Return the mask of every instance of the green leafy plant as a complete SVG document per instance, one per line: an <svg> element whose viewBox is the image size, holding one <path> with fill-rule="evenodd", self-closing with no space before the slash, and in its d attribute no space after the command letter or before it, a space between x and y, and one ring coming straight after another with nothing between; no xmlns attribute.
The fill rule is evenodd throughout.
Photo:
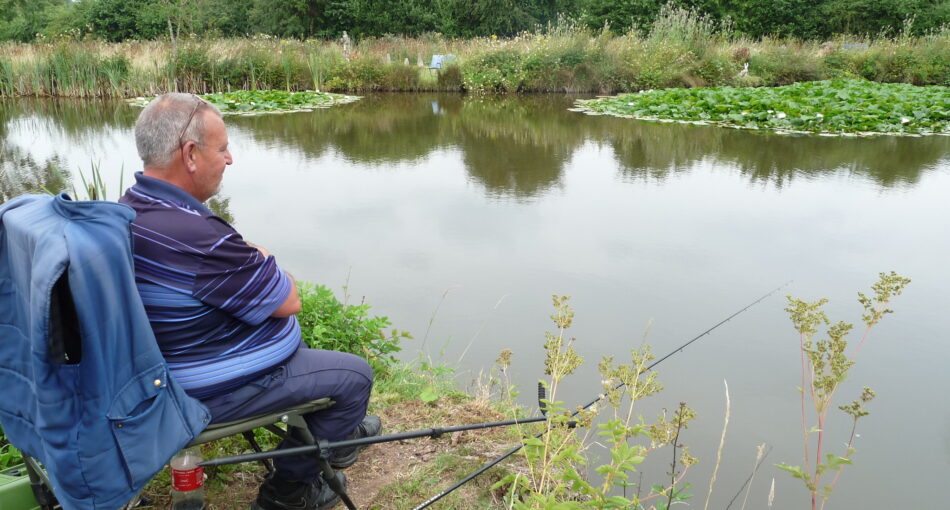
<svg viewBox="0 0 950 510"><path fill-rule="evenodd" d="M23 462L22 453L11 444L10 444L5 435L2 428L0 428L0 471L22 463Z"/></svg>
<svg viewBox="0 0 950 510"><path fill-rule="evenodd" d="M799 334L801 354L801 405L804 452L804 466L776 465L803 482L811 497L811 509L817 509L819 497L823 509L844 467L852 463L853 446L857 421L869 413L863 407L876 396L870 388L865 386L858 400L838 407L852 418L851 432L843 456L826 452L826 436L828 415L834 395L853 365L871 330L887 314L892 313L888 306L892 298L900 295L910 280L893 272L880 274L879 281L872 286L873 298L858 292L860 304L865 308L862 317L865 327L861 340L850 356L846 352L848 343L845 339L853 328L853 324L842 322L831 324L822 307L829 301L823 298L812 303L789 297L786 310ZM827 339L813 340L820 326L827 326ZM808 427L809 415L805 408L808 402L812 403L815 425ZM832 471L836 472L830 483L822 486L822 476Z"/></svg>
<svg viewBox="0 0 950 510"><path fill-rule="evenodd" d="M724 87L653 90L607 98L577 101L581 111L644 119L712 124L745 129L821 133L950 134L950 87L933 86L921 87L904 84L884 84L855 79L843 79L831 81L808 82L773 88L742 88Z"/></svg>
<svg viewBox="0 0 950 510"><path fill-rule="evenodd" d="M318 108L324 108L357 100L358 97L314 91L289 92L284 90L250 90L208 94L199 96L215 105L224 114L244 114L277 113L312 110ZM130 101L133 105L144 106L153 98L137 98Z"/></svg>
<svg viewBox="0 0 950 510"><path fill-rule="evenodd" d="M546 332L545 365L549 379L542 382L549 394L541 401L549 419L542 424L540 433L529 434L536 429L523 428L525 472L510 474L494 486L507 488L507 498L511 509L584 509L643 508L648 501L661 510L690 498L689 485L684 482L686 471L697 461L680 441L680 434L697 415L683 402L671 415L661 414L654 423L648 423L633 410L637 401L662 390L655 373L646 369L653 357L648 347L632 350L632 363L615 365L609 356L598 364L604 391L602 401L586 409L569 410L557 397L558 385L584 362L573 346L576 339L566 337L565 332L573 323L574 312L565 296L553 296L555 312L551 317L557 329L556 333ZM653 485L645 492L629 478L650 453L665 446L672 446L672 462L669 483ZM602 483L594 484L581 473L590 461L585 449L593 432L609 451L609 456L593 469L602 476ZM594 422L599 415L607 419L601 423ZM627 490L636 486L636 493L627 495ZM612 416L603 416L605 409L612 410Z"/></svg>
<svg viewBox="0 0 950 510"><path fill-rule="evenodd" d="M303 339L310 348L341 351L357 354L366 358L377 373L384 373L396 362L393 353L400 351L400 341L413 338L408 332L392 329L388 334L385 330L391 325L389 319L384 316L369 316L370 305L364 302L357 305L347 303L348 294L341 303L330 289L322 285L298 281L298 290L303 310L297 315Z"/></svg>

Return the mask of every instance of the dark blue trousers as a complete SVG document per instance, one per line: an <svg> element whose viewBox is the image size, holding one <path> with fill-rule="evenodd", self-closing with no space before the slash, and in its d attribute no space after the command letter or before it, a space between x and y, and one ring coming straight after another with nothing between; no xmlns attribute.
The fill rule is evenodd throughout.
<svg viewBox="0 0 950 510"><path fill-rule="evenodd" d="M302 346L297 352L272 372L226 394L202 400L212 413L212 423L226 422L280 410L323 397L329 397L337 403L329 408L305 416L310 431L316 437L332 441L341 440L356 429L365 416L373 382L372 370L367 362L359 356L341 352L310 349ZM280 476L286 479L308 482L314 480L320 471L314 456L296 456L275 459L275 468Z"/></svg>

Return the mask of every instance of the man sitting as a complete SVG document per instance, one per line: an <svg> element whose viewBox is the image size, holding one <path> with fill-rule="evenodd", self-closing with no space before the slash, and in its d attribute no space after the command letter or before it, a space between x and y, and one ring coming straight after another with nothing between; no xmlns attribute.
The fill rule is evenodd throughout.
<svg viewBox="0 0 950 510"><path fill-rule="evenodd" d="M172 93L155 98L141 113L135 125L136 146L145 168L120 200L137 211L132 227L136 282L160 348L173 375L190 395L201 400L212 412L212 422L225 422L278 410L326 396L337 404L305 417L312 434L330 441L378 435L382 428L378 416L365 416L374 376L366 360L352 354L310 349L303 345L295 314L302 309L295 282L265 249L247 243L227 222L216 216L203 204L218 191L226 167L232 163L226 128L219 110L195 95ZM262 484L254 508L271 510L331 508L340 498L321 480L316 460L309 455L276 459L275 474ZM331 465L341 469L355 463L358 448L332 452Z"/></svg>

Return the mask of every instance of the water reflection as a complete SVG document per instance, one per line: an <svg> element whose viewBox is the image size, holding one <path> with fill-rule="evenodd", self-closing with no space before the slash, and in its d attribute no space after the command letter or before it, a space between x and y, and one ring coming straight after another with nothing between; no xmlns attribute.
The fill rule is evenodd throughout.
<svg viewBox="0 0 950 510"><path fill-rule="evenodd" d="M588 116L567 111L573 99L562 96L542 96L487 98L426 94L390 94L370 96L354 104L311 113L234 118L228 122L265 146L299 151L306 159L316 159L331 151L355 163L385 169L387 165L415 162L441 150L458 150L471 181L482 187L488 195L501 198L530 199L560 185L564 167L584 144L593 143L611 150L625 179L664 179L674 173L689 171L697 162L705 160L737 169L751 181L781 186L798 177L810 177L844 171L863 176L883 187L903 186L917 184L922 173L946 160L950 151L950 137L910 138L906 137L842 138L774 135L711 127L641 122L613 118ZM92 144L108 130L130 130L139 110L114 102L9 100L0 102L0 135L5 141L7 130L22 128L18 122L39 123L76 144ZM0 147L4 171L0 189L5 197L48 183L58 185L49 170L57 161L34 161L27 148L4 142Z"/></svg>
<svg viewBox="0 0 950 510"><path fill-rule="evenodd" d="M8 138L8 120L13 117L3 110L3 104L0 102L0 203L25 193L39 192L45 189L55 193L65 189L67 177L57 169L62 166L58 158L51 158L44 161L38 161L25 149L10 142Z"/></svg>
<svg viewBox="0 0 950 510"><path fill-rule="evenodd" d="M587 116L566 111L573 99L561 96L543 96L488 98L419 94L370 96L352 105L309 114L243 118L231 122L246 129L262 143L300 150L305 156L315 158L332 149L354 162L377 164L411 162L444 148L459 149L472 181L481 184L490 195L529 198L559 185L564 166L579 148L590 141L611 148L625 178L663 179L673 173L689 170L697 161L706 160L736 168L754 182L769 182L780 186L798 176L815 176L843 170L862 175L885 187L915 184L922 173L946 160L950 151L950 137L904 137L844 138L766 134L704 126L639 122L622 119Z"/></svg>

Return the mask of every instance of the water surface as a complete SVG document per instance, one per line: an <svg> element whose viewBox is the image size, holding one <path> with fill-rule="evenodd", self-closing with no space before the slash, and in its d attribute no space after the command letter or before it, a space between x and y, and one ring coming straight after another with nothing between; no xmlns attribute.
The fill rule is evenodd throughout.
<svg viewBox="0 0 950 510"><path fill-rule="evenodd" d="M487 98L395 94L368 97L357 103L318 112L228 119L235 161L215 205L250 240L267 247L296 278L324 283L339 291L347 284L351 302L363 299L417 338L405 344L404 359L427 356L459 367L461 384L468 384L506 348L514 350L513 379L527 397L543 371L543 332L552 329L550 295L569 294L577 315L570 333L587 362L559 396L570 404L587 402L601 387L594 365L605 354L623 360L645 339L662 355L784 282L793 283L659 366L664 392L640 404L648 418L685 400L700 413L682 439L702 461L687 475L697 496L691 506L702 508L720 436L724 409L723 381L728 380L732 401L727 444L710 508L725 508L750 473L758 443L774 446L755 480L748 508L764 508L773 476L776 484L774 509L799 509L808 505L804 489L773 463L801 464L798 339L783 310L785 293L808 299L828 297L831 319L861 322L856 291L866 291L879 272L893 270L915 279L868 341L836 404L848 403L866 384L879 393L859 427L854 466L845 469L828 509L926 508L935 506L929 489L943 481L950 465L950 408L943 392L950 387L946 292L950 249L950 138L837 138L766 134L711 127L652 123L569 113L570 97ZM43 186L56 191L98 164L115 196L121 173L127 186L139 166L131 131L137 111L118 103L0 101L0 200ZM848 430L847 416L834 410L828 433L834 451L842 452ZM665 481L669 454L665 450L643 468L645 485Z"/></svg>

